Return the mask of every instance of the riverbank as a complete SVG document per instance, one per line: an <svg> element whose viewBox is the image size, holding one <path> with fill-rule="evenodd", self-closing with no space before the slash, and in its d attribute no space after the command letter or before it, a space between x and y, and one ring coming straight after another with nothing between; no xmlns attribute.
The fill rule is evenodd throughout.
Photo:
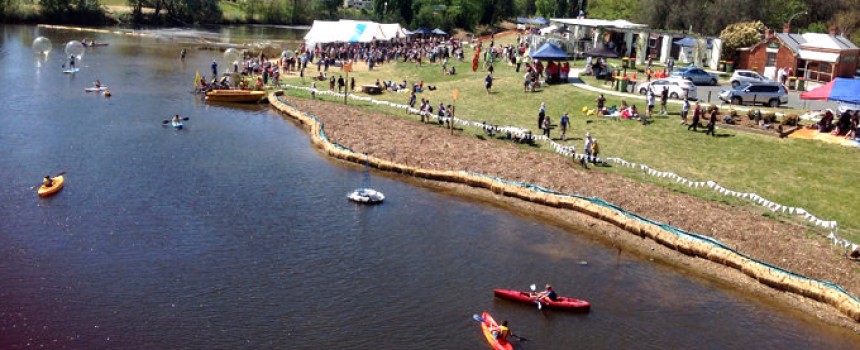
<svg viewBox="0 0 860 350"><path fill-rule="evenodd" d="M692 232L706 234L756 259L793 272L840 284L855 296L860 288L855 264L839 256L824 242L806 236L804 227L790 223L779 223L761 216L760 209L749 206L733 206L707 201L652 185L631 180L615 174L582 169L568 159L497 140L489 140L402 118L393 118L358 108L313 100L289 99L297 108L318 117L324 124L327 137L332 141L359 152L411 167L435 170L464 170L537 185L564 193L575 193L589 197L598 197L613 203L628 211ZM729 283L777 297L794 307L799 307L829 322L839 324L860 332L857 324L834 308L793 294L780 292L766 287L737 270L678 253L649 240L643 240L607 223L570 211L528 203L524 207L544 218L548 217L573 224L603 227L596 234L624 251L635 251L641 254L660 254L660 259L695 270ZM507 197L489 196L506 203L521 202ZM488 192L474 189L465 192Z"/></svg>

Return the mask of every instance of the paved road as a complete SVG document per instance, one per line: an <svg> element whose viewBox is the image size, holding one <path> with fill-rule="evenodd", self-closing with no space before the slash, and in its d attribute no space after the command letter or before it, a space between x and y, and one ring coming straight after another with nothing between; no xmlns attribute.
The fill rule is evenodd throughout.
<svg viewBox="0 0 860 350"><path fill-rule="evenodd" d="M792 108L808 110L818 110L830 108L836 110L838 106L838 102L828 101L820 101L800 100L800 93L796 91L789 91L789 104L782 106L786 108ZM697 86L697 94L700 100L704 102L708 102L708 95L710 92L710 102L717 103L721 102L718 97L721 91L725 89L730 89L730 85L726 84L727 85L713 86L705 86L701 85Z"/></svg>

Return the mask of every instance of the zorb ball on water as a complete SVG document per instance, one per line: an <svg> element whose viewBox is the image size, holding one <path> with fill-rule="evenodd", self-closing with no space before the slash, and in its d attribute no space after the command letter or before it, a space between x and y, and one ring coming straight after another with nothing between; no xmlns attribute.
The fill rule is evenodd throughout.
<svg viewBox="0 0 860 350"><path fill-rule="evenodd" d="M65 48L65 52L67 56L74 56L76 59L81 60L84 54L85 48L81 42L73 40L66 43Z"/></svg>
<svg viewBox="0 0 860 350"><path fill-rule="evenodd" d="M37 37L33 42L32 47L34 51L39 54L43 54L47 55L52 49L52 42L48 38L42 37Z"/></svg>
<svg viewBox="0 0 860 350"><path fill-rule="evenodd" d="M224 58L228 63L232 65L232 64L241 62L242 58L242 52L234 48L228 48L224 53Z"/></svg>

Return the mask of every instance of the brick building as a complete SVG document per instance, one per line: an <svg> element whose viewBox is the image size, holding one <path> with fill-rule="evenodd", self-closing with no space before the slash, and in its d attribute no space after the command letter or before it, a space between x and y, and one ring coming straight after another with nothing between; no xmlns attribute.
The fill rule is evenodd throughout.
<svg viewBox="0 0 860 350"><path fill-rule="evenodd" d="M803 77L811 81L828 82L837 77L853 77L858 67L858 59L860 59L860 49L844 37L836 34L832 31L828 34L813 33L799 34L788 33L788 28L784 28L784 32L775 34L771 31L767 32L764 40L749 48L740 49L740 58L736 66L741 69L755 70L772 79L776 78L778 68L791 68L794 76Z"/></svg>

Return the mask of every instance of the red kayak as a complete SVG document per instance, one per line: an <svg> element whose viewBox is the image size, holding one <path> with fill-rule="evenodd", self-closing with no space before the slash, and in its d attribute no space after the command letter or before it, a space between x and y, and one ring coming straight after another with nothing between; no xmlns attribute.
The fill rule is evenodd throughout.
<svg viewBox="0 0 860 350"><path fill-rule="evenodd" d="M587 312L590 310L590 303L584 300L559 296L557 301L541 302L542 306L557 309L574 311ZM498 289L494 289L494 295L499 298L533 304L535 306L537 302L537 298L533 292L527 292L514 290Z"/></svg>
<svg viewBox="0 0 860 350"><path fill-rule="evenodd" d="M481 326L484 334L491 347L496 350L513 350L511 343L504 339L497 339L493 336L492 331L498 328L498 324L488 312L483 312Z"/></svg>

